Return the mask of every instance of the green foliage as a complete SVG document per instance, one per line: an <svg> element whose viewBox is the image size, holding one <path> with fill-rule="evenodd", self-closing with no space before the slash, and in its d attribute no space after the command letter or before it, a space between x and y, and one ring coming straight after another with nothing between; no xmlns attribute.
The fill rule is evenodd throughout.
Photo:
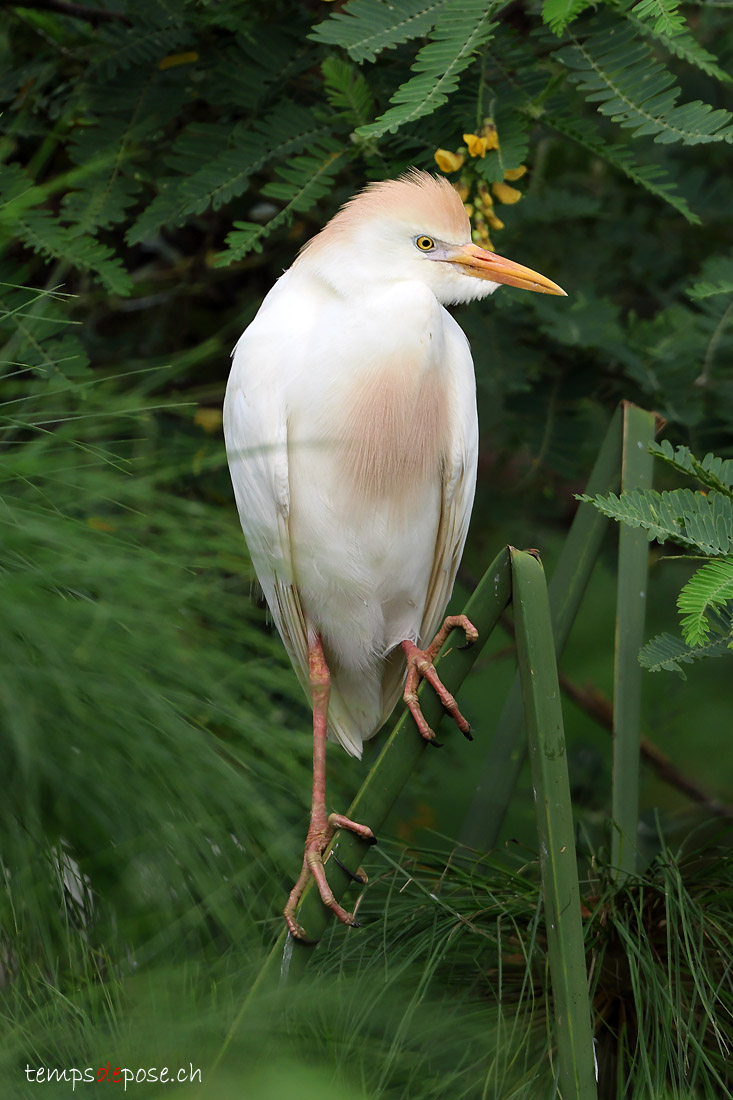
<svg viewBox="0 0 733 1100"><path fill-rule="evenodd" d="M712 107L700 101L693 101L680 106L675 105L681 91L673 76L661 63L653 61L651 51L636 35L635 28L609 19L603 22L582 40L571 34L572 45L557 51L555 57L570 70L569 78L593 102L599 104L598 111L632 132L633 136L654 135L654 141L661 143L681 142L691 145L708 142L733 140L733 127L730 112Z"/></svg>
<svg viewBox="0 0 733 1100"><path fill-rule="evenodd" d="M430 30L450 0L360 0L351 0L344 8L318 24L309 36L315 41L330 45L337 45L347 50L352 60L358 62L367 61L374 62L381 51L391 48L415 38L424 37Z"/></svg>
<svg viewBox="0 0 733 1100"><path fill-rule="evenodd" d="M635 490L618 496L612 493L594 498L581 496L577 499L595 504L603 514L634 527L640 527L649 533L649 537L663 543L668 540L707 555L726 555L733 552L733 506L729 497L713 491L708 495L686 489L660 492L653 490Z"/></svg>
<svg viewBox="0 0 733 1100"><path fill-rule="evenodd" d="M704 264L701 271L702 279L688 289L687 294L693 301L720 295L733 296L733 257L727 256L713 257Z"/></svg>
<svg viewBox="0 0 733 1100"><path fill-rule="evenodd" d="M722 608L733 601L733 557L709 562L700 568L682 589L677 601L678 608L683 617L681 621L684 639L691 648L707 643L712 628L707 614L717 608Z"/></svg>
<svg viewBox="0 0 733 1100"><path fill-rule="evenodd" d="M611 494L580 498L592 503L604 514L633 527L639 527L662 543L668 540L695 552L695 558L711 555L711 560L700 567L683 587L677 599L677 606L681 616L682 639L665 633L654 638L640 651L640 663L651 671L664 670L682 672L681 664L695 662L706 656L718 656L733 649L733 461L709 453L700 461L684 444L675 448L665 440L649 449L668 467L695 480L706 488L704 492L679 489L670 491L638 490L618 496Z"/></svg>
<svg viewBox="0 0 733 1100"><path fill-rule="evenodd" d="M448 97L457 89L459 76L471 63L478 51L489 42L496 25L491 19L504 7L505 0L493 0L487 5L484 0L447 0L429 36L430 41L419 51L411 68L416 74L396 90L391 99L392 106L373 123L359 128L356 134L365 139L376 139L432 113L447 102Z"/></svg>
<svg viewBox="0 0 733 1100"><path fill-rule="evenodd" d="M673 36L680 34L685 28L685 19L679 12L680 0L638 0L632 10L633 15L642 20L648 21L653 27L655 33Z"/></svg>
<svg viewBox="0 0 733 1100"><path fill-rule="evenodd" d="M565 28L570 23L584 10L590 6L589 0L544 0L542 7L542 19L556 34L560 34Z"/></svg>
<svg viewBox="0 0 733 1100"><path fill-rule="evenodd" d="M525 164L516 205L496 204L495 249L548 274L570 292L563 302L506 290L459 313L476 358L483 455L466 570L479 576L502 543L553 548L617 401L628 397L667 418L670 441L658 454L709 494L671 488L669 514L689 551L728 565L733 338L733 277L726 237L733 214L728 163L733 27L724 6L550 1L537 7L438 0L351 0L342 6L119 0L101 10L7 6L0 31L0 356L2 749L6 786L0 817L4 1096L28 1096L23 1070L29 1056L65 1066L119 1052L131 1065L159 1063L168 1049L211 1066L231 1032L229 1052L201 1092L216 1097L337 1091L340 1096L547 1098L555 1094L534 851L488 863L467 852L447 863L424 852L401 872L379 846L359 937L334 928L331 952L317 955L322 984L253 1000L238 1032L236 1020L298 864L309 790L308 716L281 650L254 601L217 427L230 350L271 285L305 242L365 181L395 176L412 164L435 171L435 149L456 150L492 119L500 148L466 162L489 186ZM640 897L611 900L600 883L586 898L597 1004L616 1003L622 973L624 1008L599 1020L611 1097L718 1096L731 1085L717 1039L730 1004L722 938L731 923L717 904L731 888L706 859L710 896L692 868L661 861L645 883L670 911L645 913ZM726 584L689 587L698 644L654 638L640 655L651 667L692 668L705 656L730 652L731 616ZM502 694L490 675L476 685L476 750L417 780L438 831L470 788ZM336 752L328 754L332 806L341 809L363 773ZM654 704L664 712L665 744L682 753L690 736L666 687ZM602 683L610 651L595 623L582 672ZM413 806L402 805L388 829L410 832ZM724 678L695 712L728 697ZM669 625L652 598L650 634ZM696 740L685 766L704 770ZM596 783L593 814L608 816ZM718 762L711 786L725 795Z"/></svg>
<svg viewBox="0 0 733 1100"><path fill-rule="evenodd" d="M641 650L639 654L640 664L650 671L677 671L684 677L683 664L691 664L708 657L722 656L729 648L729 637L724 637L693 647L682 638L665 632L652 638Z"/></svg>

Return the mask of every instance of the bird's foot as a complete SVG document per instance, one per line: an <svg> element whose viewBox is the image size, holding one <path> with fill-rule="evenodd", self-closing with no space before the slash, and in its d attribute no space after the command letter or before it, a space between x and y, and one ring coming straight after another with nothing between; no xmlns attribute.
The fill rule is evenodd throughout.
<svg viewBox="0 0 733 1100"><path fill-rule="evenodd" d="M359 927L359 923L352 914L337 903L324 872L323 853L338 829L348 829L367 842L376 844L376 839L371 829L340 814L330 814L324 826L317 828L310 827L306 840L303 867L299 877L290 894L283 912L288 929L293 937L309 943L305 931L296 919L296 911L306 886L311 877L315 880L322 901L342 923L354 927ZM366 883L366 876L362 879L352 875L355 880Z"/></svg>
<svg viewBox="0 0 733 1100"><path fill-rule="evenodd" d="M454 697L445 687L439 677L433 662L449 634L455 628L463 629L466 639L466 645L471 645L478 639L478 632L465 615L447 616L447 618L433 640L427 648L423 650L410 641L403 641L401 645L406 657L408 669L403 698L411 713L422 737L429 742L435 744L435 735L425 719L419 704L417 690L420 680L424 678L430 683L447 713L453 718L461 732L469 740L473 740L470 725L461 713Z"/></svg>

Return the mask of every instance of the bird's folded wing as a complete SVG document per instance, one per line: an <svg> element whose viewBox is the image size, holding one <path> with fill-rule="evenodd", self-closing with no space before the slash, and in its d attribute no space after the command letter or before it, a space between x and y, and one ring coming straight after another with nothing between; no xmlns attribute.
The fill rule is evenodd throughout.
<svg viewBox="0 0 733 1100"><path fill-rule="evenodd" d="M244 348L237 347L224 406L224 431L231 476L241 523L255 570L270 611L303 687L308 690L308 650L307 629L297 590L294 586L289 529L290 502L287 436L287 414L281 388L268 383L266 376L258 378L253 370L244 371Z"/></svg>

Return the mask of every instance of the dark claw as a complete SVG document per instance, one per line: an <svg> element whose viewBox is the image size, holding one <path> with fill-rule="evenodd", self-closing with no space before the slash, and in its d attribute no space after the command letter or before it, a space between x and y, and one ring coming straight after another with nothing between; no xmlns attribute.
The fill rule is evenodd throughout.
<svg viewBox="0 0 733 1100"><path fill-rule="evenodd" d="M473 742L474 738L470 728L465 731L461 731L468 742Z"/></svg>
<svg viewBox="0 0 733 1100"><path fill-rule="evenodd" d="M299 936L293 936L293 934L289 932L289 938L296 943L308 947L314 947L318 945L320 941L315 939L311 939L304 934Z"/></svg>
<svg viewBox="0 0 733 1100"><path fill-rule="evenodd" d="M351 871L338 857L333 851L331 857L348 877L353 881L358 883L361 885L366 885L367 880L357 873Z"/></svg>
<svg viewBox="0 0 733 1100"><path fill-rule="evenodd" d="M475 644L473 639L467 639L464 643L456 647L459 650L466 650L470 648Z"/></svg>
<svg viewBox="0 0 733 1100"><path fill-rule="evenodd" d="M433 739L428 739L426 743L436 749L444 747L444 743L440 743Z"/></svg>
<svg viewBox="0 0 733 1100"><path fill-rule="evenodd" d="M371 846L378 844L378 838L375 836L373 836L369 838L359 838L363 840L363 841Z"/></svg>
<svg viewBox="0 0 733 1100"><path fill-rule="evenodd" d="M360 922L356 920L352 920L350 924L350 927L355 928L360 928L362 927L361 922Z"/></svg>

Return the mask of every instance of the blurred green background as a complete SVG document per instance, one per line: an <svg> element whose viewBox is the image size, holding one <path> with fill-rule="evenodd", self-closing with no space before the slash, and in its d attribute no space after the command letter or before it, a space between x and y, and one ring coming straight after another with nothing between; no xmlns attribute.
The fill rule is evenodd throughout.
<svg viewBox="0 0 733 1100"><path fill-rule="evenodd" d="M298 869L310 798L309 712L256 593L228 481L219 416L233 343L299 249L358 187L415 165L435 171L438 148L464 158L450 178L475 196L494 193L494 249L553 277L569 292L563 301L502 289L491 300L455 311L475 354L481 430L480 482L455 610L503 544L539 548L550 575L614 407L625 398L661 414L670 441L730 456L733 425L733 297L730 82L733 26L723 3L477 3L359 0L350 3L120 0L83 9L4 4L0 41L0 370L1 771L5 794L0 804L2 1096L36 1096L24 1066L201 1066L203 1097L536 1097L553 1095L531 788L522 778L495 855L453 854L514 668L509 635L497 629L460 697L476 741L447 736L443 753L427 754L372 854L359 936L338 927L316 954L308 985L245 997L280 923L281 905ZM644 676L644 732L708 798L730 804L733 781L728 659L691 666L686 679L665 672ZM577 686L612 694L617 531L610 531L561 665ZM564 708L579 832L601 862L608 843L611 738L586 711L566 698ZM640 1083L619 1070L613 1096L724 1096L730 1084L699 1055L681 1055L683 1019ZM649 860L666 836L670 851L712 815L645 767L642 774L643 830ZM653 548L647 633L677 629L676 594L693 569ZM366 770L335 747L329 753L329 800L343 811ZM500 148L471 159L462 136L495 128ZM525 164L517 202L501 203L490 187ZM720 933L731 882L722 875L707 904ZM638 989L627 975L616 994L639 1033ZM133 1095L192 1095L198 1086L131 1085ZM651 74L680 95L650 100L644 79ZM703 1025L682 994L690 1032ZM46 1095L69 1095L69 1083L46 1085ZM622 107L609 101L608 83L623 89ZM677 484L673 474L657 469L659 487Z"/></svg>

